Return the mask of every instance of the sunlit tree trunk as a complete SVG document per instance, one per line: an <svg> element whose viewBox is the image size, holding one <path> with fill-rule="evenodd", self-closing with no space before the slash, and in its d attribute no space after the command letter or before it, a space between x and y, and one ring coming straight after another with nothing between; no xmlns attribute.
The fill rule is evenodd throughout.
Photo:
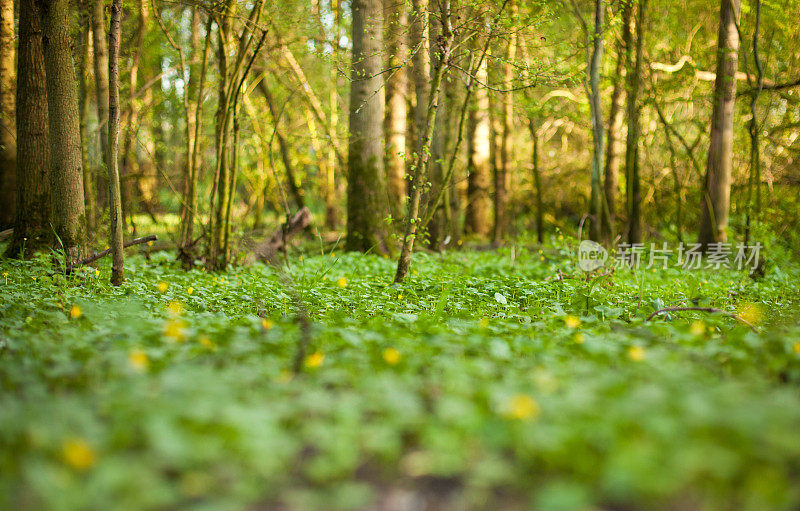
<svg viewBox="0 0 800 511"><path fill-rule="evenodd" d="M474 90L475 102L469 113L468 138L468 183L465 228L466 232L487 236L491 229L491 209L492 205L491 196L491 133L489 115L489 99L488 92L483 86L479 86ZM477 80L484 84L488 81L486 60L484 59L476 73Z"/></svg>
<svg viewBox="0 0 800 511"><path fill-rule="evenodd" d="M385 235L386 193L383 153L382 127L385 107L382 69L383 33L382 0L352 0L352 76L350 96L348 166L347 229L346 249L357 251L371 250L381 252L387 250Z"/></svg>
<svg viewBox="0 0 800 511"><path fill-rule="evenodd" d="M26 257L36 249L49 245L51 237L49 221L50 215L50 183L49 179L48 110L42 42L41 17L36 0L20 0L17 98L16 105L16 131L18 138L17 190L16 219L14 225L14 236L6 252L10 257Z"/></svg>
<svg viewBox="0 0 800 511"><path fill-rule="evenodd" d="M430 68L428 0L412 0L413 10L409 31L410 50L412 51L412 72L415 101L412 114L413 120L413 131L415 135L413 148L416 160L419 156L422 146L422 140L424 135L430 85ZM409 192L411 184L409 180L408 186Z"/></svg>
<svg viewBox="0 0 800 511"><path fill-rule="evenodd" d="M86 235L80 134L77 89L71 48L69 0L45 0L41 2L43 52L46 74L51 164L50 175L51 194L55 198L51 202L51 222L59 239L56 243L57 248L63 248L67 264L77 261L84 251Z"/></svg>
<svg viewBox="0 0 800 511"><path fill-rule="evenodd" d="M408 49L405 39L408 19L405 8L405 3L394 0L384 0L387 14L386 24L388 57L387 61L388 73L386 81L386 103L387 107L385 124L386 136L386 164L387 182L393 211L399 211L405 199L407 186L405 181L406 163L405 155L406 151L407 111L408 77L405 62L408 57Z"/></svg>
<svg viewBox="0 0 800 511"><path fill-rule="evenodd" d="M721 0L718 39L716 79L713 97L710 142L701 208L702 210L698 241L705 249L710 243L727 241L727 230L729 213L733 139L733 121L736 90L736 73L738 65L739 36L737 26L739 22L741 0Z"/></svg>
<svg viewBox="0 0 800 511"><path fill-rule="evenodd" d="M0 229L10 226L14 222L15 212L16 186L16 151L15 98L16 82L15 65L14 0L0 0Z"/></svg>
<svg viewBox="0 0 800 511"><path fill-rule="evenodd" d="M428 180L430 187L423 196L423 204L430 206L430 195L442 187L447 146L448 114L449 107L447 90L448 84L445 79L441 85L436 101L438 106L436 114L433 134L430 143L430 159L428 165ZM442 200L439 204L434 206L433 216L427 226L428 232L428 247L434 250L440 250L446 225L445 210L446 201ZM442 25L437 20L438 14L431 13L429 24L429 35L431 41L440 41L442 37ZM442 60L443 56L438 44L432 44L430 48L430 61L431 69L437 69L444 66Z"/></svg>

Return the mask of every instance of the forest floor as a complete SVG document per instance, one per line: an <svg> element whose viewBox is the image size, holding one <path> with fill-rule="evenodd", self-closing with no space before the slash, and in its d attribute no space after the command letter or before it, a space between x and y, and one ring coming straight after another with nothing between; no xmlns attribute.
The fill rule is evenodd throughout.
<svg viewBox="0 0 800 511"><path fill-rule="evenodd" d="M761 279L734 270L628 269L588 281L566 249L555 243L549 248L416 254L407 283L391 286L394 262L377 256L321 252L291 257L288 276L259 263L218 274L181 270L167 251L126 260L127 282L119 289L109 286L109 258L73 275L54 274L45 255L33 261L0 260L0 509L493 509L583 510L588 509L797 509L800 504L800 262L778 254ZM646 317L663 306L713 306L748 320L758 332L728 315L691 311ZM291 371L304 338L309 342L298 375ZM296 314L300 308L310 317L306 336Z"/></svg>

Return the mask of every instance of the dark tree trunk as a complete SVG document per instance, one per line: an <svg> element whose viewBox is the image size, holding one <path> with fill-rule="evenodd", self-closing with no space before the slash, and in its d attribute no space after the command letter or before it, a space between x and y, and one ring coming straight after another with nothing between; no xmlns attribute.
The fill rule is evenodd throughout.
<svg viewBox="0 0 800 511"><path fill-rule="evenodd" d="M18 140L17 191L16 218L14 226L14 237L5 254L14 257L26 257L36 249L49 245L51 237L49 225L50 211L49 157L50 151L48 143L48 109L45 78L45 69L42 45L41 17L36 0L20 0L17 99L17 111L16 124Z"/></svg>

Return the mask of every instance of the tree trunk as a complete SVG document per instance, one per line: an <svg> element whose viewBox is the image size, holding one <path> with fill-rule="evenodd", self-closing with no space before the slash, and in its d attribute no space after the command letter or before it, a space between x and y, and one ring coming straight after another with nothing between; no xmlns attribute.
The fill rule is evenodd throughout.
<svg viewBox="0 0 800 511"><path fill-rule="evenodd" d="M474 91L475 103L469 112L468 137L468 182L465 231L487 237L491 229L491 210L492 204L490 192L491 186L491 133L489 115L489 97L488 92L484 87L479 85ZM484 84L488 82L487 64L485 58L476 72L476 79Z"/></svg>
<svg viewBox="0 0 800 511"><path fill-rule="evenodd" d="M91 94L89 90L90 73L89 68L91 32L91 14L86 3L80 2L81 13L80 18L80 58L78 68L80 132L85 206L88 232L94 232L96 227L95 196L88 150L89 139L88 130L88 123L91 101Z"/></svg>
<svg viewBox="0 0 800 511"><path fill-rule="evenodd" d="M51 238L49 223L50 213L49 158L50 150L48 144L48 110L42 42L41 17L36 0L20 0L19 35L16 132L18 137L17 191L16 220L14 226L14 237L6 252L9 257L26 257L38 248L48 246Z"/></svg>
<svg viewBox="0 0 800 511"><path fill-rule="evenodd" d="M407 68L404 64L408 57L408 48L404 37L408 21L404 3L393 0L384 0L387 15L386 28L388 39L387 45L389 54L387 65L390 69L386 81L386 104L387 108L385 124L386 136L386 169L388 185L393 211L399 211L406 197L407 186L405 181L406 161L407 104L408 84Z"/></svg>
<svg viewBox="0 0 800 511"><path fill-rule="evenodd" d="M16 85L15 66L14 0L0 0L0 230L14 224L15 214L16 184L16 157L15 92Z"/></svg>
<svg viewBox="0 0 800 511"><path fill-rule="evenodd" d="M630 46L629 41L624 36L617 41L617 59L612 96L610 106L604 175L604 187L606 206L606 214L605 221L601 224L604 230L603 237L612 240L616 233L616 198L619 181L619 175L621 146L620 139L624 120L625 88L625 72ZM631 13L631 1L624 1L622 8L622 20L623 26L629 26ZM630 35L630 29L626 33Z"/></svg>
<svg viewBox="0 0 800 511"><path fill-rule="evenodd" d="M382 0L352 0L352 78L350 94L348 170L347 225L346 250L362 251L373 250L384 253L387 249L384 221L386 214L386 194L383 155L382 125L384 117L384 95L381 54L383 47Z"/></svg>
<svg viewBox="0 0 800 511"><path fill-rule="evenodd" d="M440 250L442 241L445 236L444 232L446 223L445 208L446 200L436 204L431 204L431 195L442 188L446 155L448 120L448 95L445 89L448 87L447 81L443 80L436 99L437 109L433 133L430 143L430 154L427 173L430 187L423 195L422 203L429 208L433 208L431 219L427 226L428 241L428 247L433 250ZM437 20L438 15L431 13L429 17L429 36L431 41L440 41L442 37L442 25ZM431 69L438 69L443 67L441 48L437 45L430 45L430 61Z"/></svg>
<svg viewBox="0 0 800 511"><path fill-rule="evenodd" d="M499 163L495 175L495 221L493 235L493 241L496 245L501 243L506 235L509 227L508 214L509 205L508 192L512 162L514 157L513 142L513 93L509 91L513 86L513 62L516 56L516 38L509 35L506 53L506 59L503 65L503 88L507 90L502 97L502 110L500 120L502 127L499 150ZM516 13L516 5L512 0L511 7L512 20Z"/></svg>
<svg viewBox="0 0 800 511"><path fill-rule="evenodd" d="M105 0L91 0L94 62L94 72L96 95L96 102L98 122L98 135L100 142L100 151L102 162L99 172L96 172L96 189L101 190L107 189L107 171L109 167L107 159L108 155L107 137L103 136L107 131L109 108L109 87L108 64L108 54L105 15ZM98 194L98 204L102 209L104 205L103 194ZM55 0L41 0L46 2Z"/></svg>
<svg viewBox="0 0 800 511"><path fill-rule="evenodd" d="M441 56L434 69L430 90L427 101L426 117L423 131L419 132L419 147L411 185L411 190L405 222L404 235L402 241L402 246L398 261L394 282L398 283L404 280L409 269L413 247L418 227L426 224L431 218L421 222L419 215L423 183L427 176L427 170L431 143L434 132L437 114L439 93L443 78L448 67L453 36L452 28L450 20L450 4L448 0L440 2L441 22L443 26L439 49ZM435 208L438 201L434 201L430 207Z"/></svg>
<svg viewBox="0 0 800 511"><path fill-rule="evenodd" d="M702 212L698 241L705 250L710 243L727 241L726 231L728 224L732 159L734 106L736 90L736 74L738 61L739 37L737 27L739 21L741 0L721 0L718 40L717 65L711 126L710 142L701 208Z"/></svg>
<svg viewBox="0 0 800 511"><path fill-rule="evenodd" d="M414 52L412 56L412 71L415 101L412 114L413 120L413 131L415 135L413 150L415 154L414 159L418 159L422 146L423 135L425 134L428 101L430 88L430 68L428 0L412 0L413 10L411 24L409 30L410 46ZM407 189L410 195L411 189L410 180L407 184Z"/></svg>
<svg viewBox="0 0 800 511"><path fill-rule="evenodd" d="M635 62L630 66L631 55L628 51L628 66L626 79L628 92L627 103L628 128L626 144L626 168L627 208L628 222L627 239L629 244L641 243L641 203L639 157L640 115L641 107L639 100L641 85L641 73L643 53L644 28L644 18L646 10L646 0L639 0L636 24L636 47ZM624 29L630 30L630 23Z"/></svg>
<svg viewBox="0 0 800 511"><path fill-rule="evenodd" d="M748 183L744 245L750 245L752 223L758 223L760 215L760 200L756 200L756 208L753 212L753 205L754 191L758 199L758 188L760 188L760 173L761 163L759 133L760 129L757 114L758 99L763 88L763 67L759 52L759 39L761 20L761 0L756 0L756 17L753 38L752 50L757 74L757 82L753 90L750 104L751 118L748 128L750 139L750 169Z"/></svg>
<svg viewBox="0 0 800 511"><path fill-rule="evenodd" d="M70 264L80 259L84 251L86 234L80 137L77 90L71 49L69 0L41 0L42 34L44 60L46 73L51 166L50 171L51 195L57 199L52 201L51 220L56 234L65 253L66 263Z"/></svg>
<svg viewBox="0 0 800 511"><path fill-rule="evenodd" d="M112 263L111 283L116 286L121 285L124 280L123 221L121 202L120 183L118 162L119 146L119 73L120 26L121 20L122 0L113 0L111 6L110 28L108 36L109 58L109 121L107 133L108 139L107 145L109 152L107 158L109 173L109 197L111 233Z"/></svg>
<svg viewBox="0 0 800 511"><path fill-rule="evenodd" d="M537 235L537 240L541 245L544 241L543 206L542 193L541 176L539 164L539 137L537 131L538 128L534 119L530 119L529 124L532 142L532 165L536 208L535 212Z"/></svg>
<svg viewBox="0 0 800 511"><path fill-rule="evenodd" d="M602 63L604 19L605 5L604 0L594 0L594 32L592 36L592 50L588 64L589 98L591 114L593 141L593 147L591 179L590 213L592 217L590 225L590 238L598 242L602 239L603 205L603 193L601 176L603 160L604 140L604 130L601 101L601 94L599 81Z"/></svg>

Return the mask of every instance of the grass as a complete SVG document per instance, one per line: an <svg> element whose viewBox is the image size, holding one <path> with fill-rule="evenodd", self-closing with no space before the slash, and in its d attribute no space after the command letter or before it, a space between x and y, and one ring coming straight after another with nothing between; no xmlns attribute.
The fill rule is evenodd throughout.
<svg viewBox="0 0 800 511"><path fill-rule="evenodd" d="M110 287L108 261L73 276L54 274L46 259L0 262L0 509L317 509L385 509L404 498L452 509L797 509L800 504L800 340L797 260L777 252L764 278L755 280L737 271L625 270L587 282L560 241L546 250L461 251L438 255L417 254L407 283L392 287L393 262L373 255L327 253L290 259L291 290L275 269L258 264L221 274L179 270L170 253L134 256L126 262L128 281L120 288ZM656 308L689 305L720 308L756 324L757 334L730 317L689 311L645 320ZM291 371L301 337L296 299L307 309L310 320L309 344L301 375Z"/></svg>

